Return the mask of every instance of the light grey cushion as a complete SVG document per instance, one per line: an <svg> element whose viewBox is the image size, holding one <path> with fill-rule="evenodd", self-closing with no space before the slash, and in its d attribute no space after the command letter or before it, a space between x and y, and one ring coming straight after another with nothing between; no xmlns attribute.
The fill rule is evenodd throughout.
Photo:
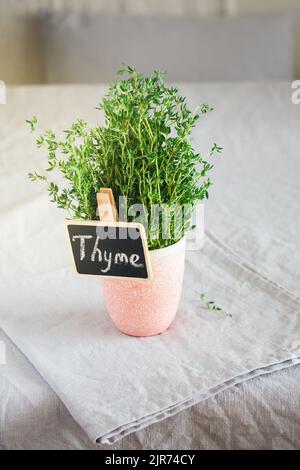
<svg viewBox="0 0 300 470"><path fill-rule="evenodd" d="M5 11L1 1L0 6L0 80L4 80L7 85L14 84L38 83L43 82L43 66L42 53L38 36L38 28L36 19L33 15L27 14L14 14Z"/></svg>
<svg viewBox="0 0 300 470"><path fill-rule="evenodd" d="M116 71L122 62L134 65L141 71L148 73L156 69L168 70L168 79L174 81L220 80L237 80L290 79L293 74L293 24L292 17L288 15L253 16L234 18L217 18L201 19L186 17L142 16L96 13L74 10L43 13L41 20L41 31L46 65L46 80L50 83L60 83L101 82L110 81L116 77Z"/></svg>

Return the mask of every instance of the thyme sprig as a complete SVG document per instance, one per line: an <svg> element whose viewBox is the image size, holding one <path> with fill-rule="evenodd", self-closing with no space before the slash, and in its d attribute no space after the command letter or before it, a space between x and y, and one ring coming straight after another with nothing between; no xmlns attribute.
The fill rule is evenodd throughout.
<svg viewBox="0 0 300 470"><path fill-rule="evenodd" d="M228 317L232 318L232 314L225 311L220 307L217 305L215 301L211 300L208 299L207 294L198 292L196 290L196 293L199 299L202 303L203 304L201 305L210 310L223 313L227 317Z"/></svg>
<svg viewBox="0 0 300 470"><path fill-rule="evenodd" d="M127 77L113 83L98 107L105 116L105 126L91 127L84 121L80 119L64 132L64 139L59 139L51 129L36 138L37 147L45 148L48 155L48 162L44 174L33 172L28 175L31 180L46 182L51 202L68 211L71 218L90 220L97 219L96 194L100 187L111 187L117 202L120 195L126 196L128 208L133 204L143 204L149 217L148 222L151 226L151 207L156 204L163 204L170 213L170 221L175 219L173 207L187 205L194 206L197 201L208 198L211 182L207 175L213 168L211 157L220 153L222 148L214 142L206 156L196 152L190 143L191 131L199 119L213 110L207 103L200 105L193 113L187 106L186 98L179 95L178 88L166 86L163 73L156 71L148 78L137 72L134 67L123 65L119 72L120 76L127 73ZM165 240L161 234L154 241L148 232L148 247L154 249L170 245L177 241L175 235ZM66 184L62 186L50 179L51 172L62 174ZM27 120L33 133L36 129L37 117ZM189 223L184 226L184 232L191 227Z"/></svg>

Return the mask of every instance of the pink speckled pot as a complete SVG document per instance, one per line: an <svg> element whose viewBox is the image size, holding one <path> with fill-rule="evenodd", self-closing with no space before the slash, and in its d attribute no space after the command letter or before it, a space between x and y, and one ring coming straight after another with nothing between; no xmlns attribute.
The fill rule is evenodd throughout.
<svg viewBox="0 0 300 470"><path fill-rule="evenodd" d="M175 316L178 306L181 294L184 269L185 251L185 237L178 242L171 246L157 250L149 251L153 273L153 278L149 281L134 281L122 279L101 279L107 311L113 322L119 330L128 335L137 336L151 336L161 333L169 327Z"/></svg>

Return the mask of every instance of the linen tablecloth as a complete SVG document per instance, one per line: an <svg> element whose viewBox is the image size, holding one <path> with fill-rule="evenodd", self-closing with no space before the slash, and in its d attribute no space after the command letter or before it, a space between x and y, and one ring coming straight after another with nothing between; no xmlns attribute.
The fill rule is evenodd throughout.
<svg viewBox="0 0 300 470"><path fill-rule="evenodd" d="M186 282L182 304L176 321L170 331L160 337L138 340L121 336L112 327L103 313L97 281L78 280L69 270L61 232L63 216L50 207L40 189L24 183L24 172L38 165L36 151L30 146L27 131L23 124L24 109L15 113L26 102L26 116L38 113L39 103L49 106L47 113L43 113L41 125L63 128L79 113L95 122L97 116L89 110L103 91L93 87L17 88L8 93L8 103L1 117L1 211L2 215L1 240L10 240L1 249L1 294L3 308L1 322L5 330L19 346L59 396L92 439L111 442L134 430L170 415L230 385L249 378L248 372L254 369L261 373L289 365L298 360L299 314L299 263L299 246L297 237L299 189L295 176L299 164L295 150L299 137L296 132L298 108L290 102L290 84L254 85L232 85L180 87L193 103L212 100L218 111L204 123L201 133L195 133L195 145L205 146L211 136L227 148L218 164L214 197L206 209L208 226L204 251L187 256ZM136 369L130 381L121 376L110 377L102 367L101 358L110 359L125 350ZM195 290L206 291L233 314L231 318L204 310L196 301ZM143 398L141 409L133 409L124 397L132 392ZM113 390L113 413L107 411L106 387ZM281 151L282 141L291 144L287 157ZM285 113L287 122L275 119L277 110ZM250 93L257 96L256 107L247 101ZM102 355L113 344L117 345L112 354ZM16 130L14 134L7 132L13 123ZM166 357L167 363L161 364L161 353ZM81 363L89 366L83 375ZM276 144L270 144L276 130ZM263 122L265 132L259 133ZM288 221L283 228L282 217ZM250 140L256 130L256 140ZM75 113L74 95L77 99ZM161 376L165 382L161 388Z"/></svg>
<svg viewBox="0 0 300 470"><path fill-rule="evenodd" d="M112 445L102 444L94 444L74 419L57 396L29 362L4 333L0 331L0 340L6 343L7 361L6 367L0 367L0 396L2 397L0 411L0 449L93 449L97 450L118 449L247 449L292 449L299 448L300 434L300 419L299 415L300 399L299 385L300 377L300 364L274 373L258 376L215 395L167 419L130 434Z"/></svg>

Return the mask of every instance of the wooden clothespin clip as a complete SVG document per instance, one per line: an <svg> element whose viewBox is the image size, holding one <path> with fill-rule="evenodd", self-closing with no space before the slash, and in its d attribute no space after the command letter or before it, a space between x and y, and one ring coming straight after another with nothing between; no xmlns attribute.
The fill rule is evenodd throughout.
<svg viewBox="0 0 300 470"><path fill-rule="evenodd" d="M118 221L118 213L113 193L111 188L100 188L100 190L97 194L97 201L100 221L114 222Z"/></svg>

